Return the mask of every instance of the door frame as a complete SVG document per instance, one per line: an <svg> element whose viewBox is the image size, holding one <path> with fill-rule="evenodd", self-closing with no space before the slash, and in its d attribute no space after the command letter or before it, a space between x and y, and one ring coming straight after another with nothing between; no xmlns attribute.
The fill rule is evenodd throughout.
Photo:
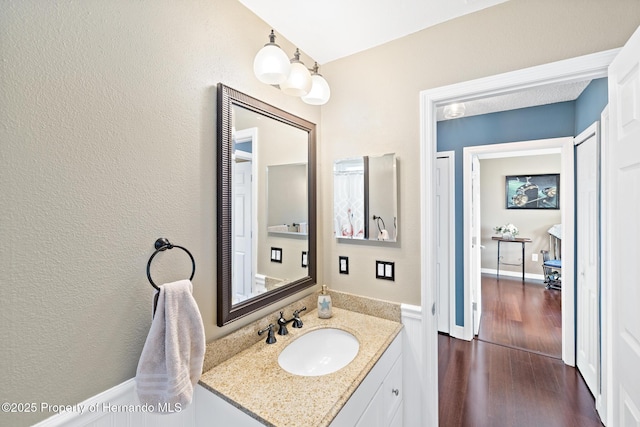
<svg viewBox="0 0 640 427"><path fill-rule="evenodd" d="M254 148L258 146L258 127L253 127L236 131L235 136L236 143L248 142L252 142L252 150L250 154L252 165L252 181L251 185L252 207L252 222L251 227L253 235L258 231L258 220L256 212L258 204L257 196L258 192L259 178L257 169L258 159L258 151ZM258 245L257 239L252 238L252 266L251 289L255 293L255 286L256 282ZM248 158L247 153L238 150L236 151L240 158Z"/></svg>
<svg viewBox="0 0 640 427"><path fill-rule="evenodd" d="M560 154L561 158L561 173L563 195L560 199L561 222L563 226L563 242L573 242L575 237L574 230L574 137L561 137L548 139L515 142L468 147L463 147L463 193L464 205L468 207L471 202L471 162L473 157L477 157L481 160L503 157L531 155ZM569 268L563 271L562 308L562 349L563 361L567 364L573 366L576 362L570 357L575 355L575 349L574 286L574 274L573 269ZM473 309L471 302L471 296L472 290L470 281L464 280L464 320L463 335L455 338L471 340L474 334ZM476 273L471 271L471 216L469 210L465 208L464 215L464 274L466 278ZM562 244L561 257L566 265L573 265L574 255L574 244Z"/></svg>
<svg viewBox="0 0 640 427"><path fill-rule="evenodd" d="M449 242L448 261L448 266L449 282L447 287L449 304L448 311L448 315L449 334L453 335L453 329L456 328L455 321L455 232L455 222L451 220L447 238ZM447 159L449 170L448 176L450 193L448 207L449 213L452 215L455 210L455 151L440 151L436 153L436 158Z"/></svg>
<svg viewBox="0 0 640 427"><path fill-rule="evenodd" d="M596 232L598 258L596 279L597 283L597 306L601 308L601 273L602 269L601 244L602 223L600 213L601 205L601 154L600 123L596 121L574 138L574 146L576 173L576 179L580 167L578 155L578 149L580 145L592 137L595 138L597 162L597 175L596 179L597 199L595 204L597 223L597 234ZM601 388L601 376L602 366L601 355L598 350L596 358L596 383L591 391L594 396L599 396ZM576 250L575 255L576 276L575 293L575 306L577 311L579 305L578 282L578 268L580 265ZM576 367L580 370L578 366L578 337L579 329L578 314L576 311ZM597 330L597 335L594 339L599 347L601 342L601 330ZM602 325L601 318L601 313L596 312L596 324ZM578 194L577 192L578 180L575 184L576 194L576 203L578 200ZM579 227L577 208L576 211L576 222L575 227ZM576 247L581 243L578 240L578 236L576 233ZM586 378L584 374L582 378Z"/></svg>
<svg viewBox="0 0 640 427"><path fill-rule="evenodd" d="M621 49L613 49L606 51L474 80L422 91L419 95L420 109L420 140L421 240L421 282L422 325L423 333L422 353L424 373L424 422L428 425L438 425L438 390L437 371L438 365L437 338L437 326L431 308L435 302L435 275L431 264L435 258L435 244L431 238L435 231L435 215L433 203L435 192L434 184L435 164L435 155L437 151L436 116L437 107L452 102L460 102L503 94L553 83L570 82L607 77L609 65ZM575 355L563 355L563 361L565 357L575 359Z"/></svg>

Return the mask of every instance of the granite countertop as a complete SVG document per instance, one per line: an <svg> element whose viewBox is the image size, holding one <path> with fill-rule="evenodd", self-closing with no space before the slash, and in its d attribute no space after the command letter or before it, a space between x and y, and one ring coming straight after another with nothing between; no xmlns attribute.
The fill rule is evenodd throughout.
<svg viewBox="0 0 640 427"><path fill-rule="evenodd" d="M279 427L296 426L328 426L403 327L397 322L334 307L331 319L318 319L316 309L301 317L304 323L303 328L297 329L288 325L289 334L284 336L276 335L277 343L267 345L264 339L204 373L199 381L203 386L249 415L266 425ZM358 340L360 345L358 354L347 366L333 373L322 376L308 377L290 374L279 366L277 360L280 353L290 342L310 331L327 327L336 328L351 332Z"/></svg>

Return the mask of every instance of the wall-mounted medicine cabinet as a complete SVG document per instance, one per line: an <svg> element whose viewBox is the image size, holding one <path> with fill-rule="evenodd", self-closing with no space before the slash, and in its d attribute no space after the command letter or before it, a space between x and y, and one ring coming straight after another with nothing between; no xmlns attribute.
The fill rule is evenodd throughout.
<svg viewBox="0 0 640 427"><path fill-rule="evenodd" d="M334 234L337 239L365 240L396 242L398 233L397 214L397 160L395 152L383 155L375 156L363 156L354 158L335 160L333 169L334 193Z"/></svg>

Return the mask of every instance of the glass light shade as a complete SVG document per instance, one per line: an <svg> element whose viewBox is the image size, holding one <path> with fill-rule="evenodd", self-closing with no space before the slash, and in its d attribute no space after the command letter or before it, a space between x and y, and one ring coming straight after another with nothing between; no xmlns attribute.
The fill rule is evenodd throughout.
<svg viewBox="0 0 640 427"><path fill-rule="evenodd" d="M312 84L311 75L309 71L304 64L298 61L291 61L291 70L288 79L282 83L281 82L280 88L285 94L295 96L303 96L308 94L311 89Z"/></svg>
<svg viewBox="0 0 640 427"><path fill-rule="evenodd" d="M314 74L311 76L312 84L311 89L308 94L300 98L306 103L312 105L323 105L329 101L330 95L330 88L326 80L319 74Z"/></svg>
<svg viewBox="0 0 640 427"><path fill-rule="evenodd" d="M254 73L261 82L272 85L281 84L288 78L291 67L290 61L285 52L280 49L279 46L273 43L269 43L264 46L256 55L254 59Z"/></svg>

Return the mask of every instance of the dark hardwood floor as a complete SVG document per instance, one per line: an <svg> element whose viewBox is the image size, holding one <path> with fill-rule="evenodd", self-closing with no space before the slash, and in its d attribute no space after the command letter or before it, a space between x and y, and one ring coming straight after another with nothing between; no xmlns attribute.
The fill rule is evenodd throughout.
<svg viewBox="0 0 640 427"><path fill-rule="evenodd" d="M526 350L558 358L562 356L561 290L549 290L540 282L523 282L519 279L502 277L498 280L495 275L483 274L482 279L482 314L478 336L480 340Z"/></svg>
<svg viewBox="0 0 640 427"><path fill-rule="evenodd" d="M503 278L497 281L493 276L483 276L483 310L479 338L469 342L439 335L439 417L441 427L602 427L596 411L593 397L576 369L565 365L559 358L561 354L560 291L547 291L542 284L526 283L524 288L521 281Z"/></svg>

